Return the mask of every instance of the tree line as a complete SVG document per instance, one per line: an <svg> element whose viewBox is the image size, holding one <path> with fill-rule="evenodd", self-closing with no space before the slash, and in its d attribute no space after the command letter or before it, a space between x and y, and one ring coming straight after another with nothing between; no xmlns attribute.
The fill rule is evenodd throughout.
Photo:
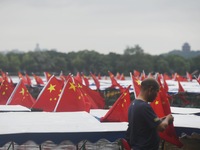
<svg viewBox="0 0 200 150"><path fill-rule="evenodd" d="M69 53L57 52L56 50L36 51L32 51L20 53L9 52L5 54L0 53L0 69L7 72L11 75L17 75L17 71L24 72L29 74L34 73L41 75L45 71L49 72L53 74L58 74L62 71L65 75L70 73L75 74L78 72L82 72L86 75L89 75L90 72L103 75L108 75L108 71L110 71L114 74L118 73L116 72L122 73L126 76L129 76L131 71L136 70L142 72L143 70L147 73L152 72L166 73L169 75L176 72L181 75L185 75L187 71L191 73L199 73L200 65L200 55L192 58L185 58L181 56L175 55L152 55L145 53L143 49L138 45L134 47L128 47L125 49L123 54L119 54L111 52L108 54L103 54L99 53L94 50L83 50L76 52L67 52Z"/></svg>

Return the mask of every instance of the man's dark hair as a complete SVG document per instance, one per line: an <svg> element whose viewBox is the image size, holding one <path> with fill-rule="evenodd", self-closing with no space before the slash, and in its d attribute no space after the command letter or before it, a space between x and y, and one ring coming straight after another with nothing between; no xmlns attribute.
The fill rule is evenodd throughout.
<svg viewBox="0 0 200 150"><path fill-rule="evenodd" d="M152 88L154 90L159 90L160 87L159 86L158 82L153 78L148 78L144 79L141 83L141 90L145 91L149 89L150 88Z"/></svg>

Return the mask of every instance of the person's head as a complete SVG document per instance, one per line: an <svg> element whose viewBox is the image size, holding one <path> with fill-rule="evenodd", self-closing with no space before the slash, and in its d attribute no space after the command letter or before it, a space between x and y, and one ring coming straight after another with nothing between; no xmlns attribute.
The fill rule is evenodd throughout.
<svg viewBox="0 0 200 150"><path fill-rule="evenodd" d="M159 85L159 83L153 78L148 78L144 79L141 83L141 93L145 99L145 100L149 102L153 102L157 96L158 93L160 88Z"/></svg>

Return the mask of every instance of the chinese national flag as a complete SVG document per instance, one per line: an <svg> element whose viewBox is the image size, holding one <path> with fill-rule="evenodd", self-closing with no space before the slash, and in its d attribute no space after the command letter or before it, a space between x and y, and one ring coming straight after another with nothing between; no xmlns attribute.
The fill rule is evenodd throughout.
<svg viewBox="0 0 200 150"><path fill-rule="evenodd" d="M101 74L99 72L98 77L98 79L101 80L102 78L101 79Z"/></svg>
<svg viewBox="0 0 200 150"><path fill-rule="evenodd" d="M24 84L21 78L19 82L16 86L10 97L7 102L7 105L21 105L26 107L31 108L31 107L35 102L35 100L29 92L25 85Z"/></svg>
<svg viewBox="0 0 200 150"><path fill-rule="evenodd" d="M116 79L120 80L120 76L121 76L119 72L117 72L116 75Z"/></svg>
<svg viewBox="0 0 200 150"><path fill-rule="evenodd" d="M41 77L38 76L33 73L33 76L38 86L39 85L44 85L44 83Z"/></svg>
<svg viewBox="0 0 200 150"><path fill-rule="evenodd" d="M123 73L122 73L120 77L120 80L125 80L125 77Z"/></svg>
<svg viewBox="0 0 200 150"><path fill-rule="evenodd" d="M27 82L27 86L28 84L29 86L33 84L32 83L31 79L27 73L25 73L26 78Z"/></svg>
<svg viewBox="0 0 200 150"><path fill-rule="evenodd" d="M119 88L121 93L125 90L117 81L115 78L116 77L112 74L114 73L111 73L109 70L108 73L111 80L111 87L109 88L113 88L118 87Z"/></svg>
<svg viewBox="0 0 200 150"><path fill-rule="evenodd" d="M136 99L137 98L140 92L141 81L133 76L131 72L130 74L132 81L135 95Z"/></svg>
<svg viewBox="0 0 200 150"><path fill-rule="evenodd" d="M177 73L175 73L174 78L175 81L179 81L177 80L182 81L187 81L187 79Z"/></svg>
<svg viewBox="0 0 200 150"><path fill-rule="evenodd" d="M36 103L32 106L32 108L41 110L49 112L52 112L54 109L57 103L63 87L64 83L65 82L60 82L60 80L58 80L53 74L47 83L43 88L39 95L38 95Z"/></svg>
<svg viewBox="0 0 200 150"><path fill-rule="evenodd" d="M3 80L7 80L8 83L9 81L9 77L8 79L7 73L6 73L1 70L0 69L2 77Z"/></svg>
<svg viewBox="0 0 200 150"><path fill-rule="evenodd" d="M13 84L8 82L7 80L3 80L2 85L1 83L0 94L0 105L5 105L7 102L10 96L14 89L14 88Z"/></svg>
<svg viewBox="0 0 200 150"><path fill-rule="evenodd" d="M154 111L160 119L168 115L169 114L171 114L170 104L169 103L167 94L165 90L161 84L160 80L158 77L158 81L160 85L160 90L158 94L156 99L150 104ZM169 125L164 132L159 132L159 136L166 141L179 147L182 147L183 145L179 140L179 138L177 137L175 129L173 123Z"/></svg>
<svg viewBox="0 0 200 150"><path fill-rule="evenodd" d="M73 78L71 76L68 81L65 84L60 97L58 101L54 110L54 112L68 112L81 111L85 111L89 112L91 107L91 106L90 102L89 104L85 96L78 86L75 82Z"/></svg>
<svg viewBox="0 0 200 150"><path fill-rule="evenodd" d="M190 104L190 101L187 100L184 94L185 92L185 91L179 80L177 81L178 83L178 91L179 97L182 101L184 105L184 106Z"/></svg>
<svg viewBox="0 0 200 150"><path fill-rule="evenodd" d="M140 80L142 81L146 78L146 74L145 74L144 70L143 70L140 76Z"/></svg>
<svg viewBox="0 0 200 150"><path fill-rule="evenodd" d="M82 77L80 73L78 71L76 75L77 76L73 77L81 83L84 83L82 81Z"/></svg>
<svg viewBox="0 0 200 150"><path fill-rule="evenodd" d="M120 87L119 83L117 82L114 75L113 76L113 72L112 74L109 70L108 73L111 80L111 87L114 87L112 88L116 87ZM119 73L118 72L118 74L119 74Z"/></svg>
<svg viewBox="0 0 200 150"><path fill-rule="evenodd" d="M130 84L126 89L120 96L117 100L105 115L105 116L100 119L101 122L128 122L128 110L130 103L130 92L129 94Z"/></svg>
<svg viewBox="0 0 200 150"><path fill-rule="evenodd" d="M19 79L22 79L22 81L26 86L28 84L27 79L23 76L21 72L18 72L18 75Z"/></svg>
<svg viewBox="0 0 200 150"><path fill-rule="evenodd" d="M177 80L178 84L178 92L185 92L185 91L182 86L179 80Z"/></svg>
<svg viewBox="0 0 200 150"><path fill-rule="evenodd" d="M82 84L78 81L75 80L75 81L78 86L78 87L83 93L91 104L91 109L103 109L105 105L105 101L103 97L101 96L99 92L93 90L86 86Z"/></svg>
<svg viewBox="0 0 200 150"><path fill-rule="evenodd" d="M44 76L45 76L47 82L48 82L52 75L48 72L44 72Z"/></svg>
<svg viewBox="0 0 200 150"><path fill-rule="evenodd" d="M191 82L192 80L192 75L188 72L186 72L186 74L187 80Z"/></svg>
<svg viewBox="0 0 200 150"><path fill-rule="evenodd" d="M89 87L90 83L89 85L89 80L88 79L84 74L83 72L82 75L84 82L87 87Z"/></svg>
<svg viewBox="0 0 200 150"><path fill-rule="evenodd" d="M135 70L133 72L133 76L137 79L139 79L141 73L139 71Z"/></svg>
<svg viewBox="0 0 200 150"><path fill-rule="evenodd" d="M169 90L169 88L165 78L163 78L164 88L164 89L167 93Z"/></svg>
<svg viewBox="0 0 200 150"><path fill-rule="evenodd" d="M92 73L90 71L90 74L94 81L97 88L98 91L100 88L100 83L96 76Z"/></svg>

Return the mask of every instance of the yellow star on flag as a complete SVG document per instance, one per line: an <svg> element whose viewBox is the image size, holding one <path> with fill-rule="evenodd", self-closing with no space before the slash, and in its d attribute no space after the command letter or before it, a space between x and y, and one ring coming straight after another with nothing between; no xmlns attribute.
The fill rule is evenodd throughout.
<svg viewBox="0 0 200 150"><path fill-rule="evenodd" d="M128 94L126 92L124 93L122 98L123 98Z"/></svg>
<svg viewBox="0 0 200 150"><path fill-rule="evenodd" d="M50 77L52 76L48 73L47 76Z"/></svg>
<svg viewBox="0 0 200 150"><path fill-rule="evenodd" d="M78 82L78 88L82 88L82 87Z"/></svg>
<svg viewBox="0 0 200 150"><path fill-rule="evenodd" d="M23 87L19 93L22 93L20 94L24 95L25 91Z"/></svg>
<svg viewBox="0 0 200 150"><path fill-rule="evenodd" d="M141 81L140 80L136 80L137 84L140 85L141 85Z"/></svg>
<svg viewBox="0 0 200 150"><path fill-rule="evenodd" d="M51 93L54 89L55 91L55 86L57 85L53 85L51 83L48 89L50 92Z"/></svg>
<svg viewBox="0 0 200 150"><path fill-rule="evenodd" d="M7 93L4 91L3 90L2 95L5 95Z"/></svg>
<svg viewBox="0 0 200 150"><path fill-rule="evenodd" d="M124 107L124 103L122 103L122 107Z"/></svg>
<svg viewBox="0 0 200 150"><path fill-rule="evenodd" d="M156 99L155 104L158 105L159 101L157 100Z"/></svg>
<svg viewBox="0 0 200 150"><path fill-rule="evenodd" d="M74 89L72 90L76 91L76 87L74 83L70 82L70 86L69 89Z"/></svg>

